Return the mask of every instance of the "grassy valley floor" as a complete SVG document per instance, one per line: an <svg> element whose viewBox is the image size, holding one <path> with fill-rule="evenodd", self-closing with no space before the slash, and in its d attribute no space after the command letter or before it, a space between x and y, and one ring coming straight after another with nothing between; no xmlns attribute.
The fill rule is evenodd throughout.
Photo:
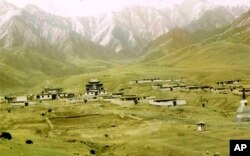
<svg viewBox="0 0 250 156"><path fill-rule="evenodd" d="M31 106L23 108L11 108L6 104L1 104L0 114L1 125L0 132L7 131L11 133L13 138L12 140L0 140L0 144L1 156L32 155L32 156L53 155L63 155L67 156L82 155L92 155L91 150L95 152L95 155L144 156L162 155L163 156L212 155L217 152L223 155L229 155L229 139L250 139L249 129L250 124L246 123L239 123L235 122L235 112L239 105L240 97L232 95L224 95L201 92L166 92L154 91L158 97L175 97L184 98L188 101L186 106L166 107L153 106L146 103L139 103L136 105L116 105L104 102L89 102L85 104L69 104L63 101L49 101L40 103L36 106ZM202 132L197 132L196 123L204 120L207 124L206 131ZM54 126L51 130L45 119L46 115ZM201 98L208 100L205 108L202 107ZM27 139L31 139L34 143L30 145L24 143ZM53 109L51 113L47 112L49 108ZM141 88L147 89L147 85ZM45 113L45 117L40 114Z"/></svg>

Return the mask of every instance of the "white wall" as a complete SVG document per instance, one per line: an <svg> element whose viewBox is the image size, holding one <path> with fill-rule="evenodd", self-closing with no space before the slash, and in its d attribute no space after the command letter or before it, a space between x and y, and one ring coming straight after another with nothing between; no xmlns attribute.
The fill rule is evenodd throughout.
<svg viewBox="0 0 250 156"><path fill-rule="evenodd" d="M153 81L149 80L138 80L138 83L151 83Z"/></svg>
<svg viewBox="0 0 250 156"><path fill-rule="evenodd" d="M10 103L11 106L17 106L22 107L20 106L25 106L25 103L23 102L19 102L21 103Z"/></svg>
<svg viewBox="0 0 250 156"><path fill-rule="evenodd" d="M155 100L149 100L149 104L153 105L168 106L173 106L174 105L174 101L160 102L155 102ZM176 105L185 105L186 104L186 100L176 100Z"/></svg>
<svg viewBox="0 0 250 156"><path fill-rule="evenodd" d="M17 102L28 101L27 98L27 96L17 96L16 99Z"/></svg>
<svg viewBox="0 0 250 156"><path fill-rule="evenodd" d="M121 105L130 104L134 104L134 101L123 101L115 99L111 99L110 102L113 104Z"/></svg>

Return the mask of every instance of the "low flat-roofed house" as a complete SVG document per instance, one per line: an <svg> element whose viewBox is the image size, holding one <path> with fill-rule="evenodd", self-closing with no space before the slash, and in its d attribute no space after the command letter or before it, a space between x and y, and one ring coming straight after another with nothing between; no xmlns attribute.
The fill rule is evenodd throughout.
<svg viewBox="0 0 250 156"><path fill-rule="evenodd" d="M135 95L122 95L124 96L120 97L120 100L123 101L137 101L141 99L141 98Z"/></svg>
<svg viewBox="0 0 250 156"><path fill-rule="evenodd" d="M160 90L165 91L174 91L179 90L179 86L175 84L171 85L167 84L165 84L161 86L160 89Z"/></svg>
<svg viewBox="0 0 250 156"><path fill-rule="evenodd" d="M64 93L59 93L57 94L58 98L63 99L64 99L67 98L65 99L72 98L74 97L74 93L68 93L62 92Z"/></svg>
<svg viewBox="0 0 250 156"><path fill-rule="evenodd" d="M153 81L153 79L141 79L143 80L138 80L139 85L140 84L145 83L152 83Z"/></svg>
<svg viewBox="0 0 250 156"><path fill-rule="evenodd" d="M181 84L180 83L179 88L185 88L188 87L184 84Z"/></svg>
<svg viewBox="0 0 250 156"><path fill-rule="evenodd" d="M139 84L148 83L158 83L167 82L171 82L171 80L163 80L159 78L144 78L146 79L136 80L132 80L128 83L132 84L139 83Z"/></svg>
<svg viewBox="0 0 250 156"><path fill-rule="evenodd" d="M234 93L234 91L237 91L242 89L242 86L240 85L231 85L229 86L228 86L231 92Z"/></svg>
<svg viewBox="0 0 250 156"><path fill-rule="evenodd" d="M219 94L226 94L230 93L230 89L225 87L214 87L210 90L214 93Z"/></svg>
<svg viewBox="0 0 250 156"><path fill-rule="evenodd" d="M161 79L160 79L153 79L153 82L156 83L161 83L165 81Z"/></svg>
<svg viewBox="0 0 250 156"><path fill-rule="evenodd" d="M179 85L175 85L172 87L173 91L179 91L180 90L180 86Z"/></svg>
<svg viewBox="0 0 250 156"><path fill-rule="evenodd" d="M240 80L227 80L225 81L219 81L218 80L217 85L226 85L235 84L239 84L240 82Z"/></svg>
<svg viewBox="0 0 250 156"><path fill-rule="evenodd" d="M238 79L239 80L233 80L233 84L238 84L242 81Z"/></svg>
<svg viewBox="0 0 250 156"><path fill-rule="evenodd" d="M112 96L111 96L106 95L101 97L102 99L102 101L111 102L112 98Z"/></svg>
<svg viewBox="0 0 250 156"><path fill-rule="evenodd" d="M156 98L156 96L146 96L145 100L155 100Z"/></svg>
<svg viewBox="0 0 250 156"><path fill-rule="evenodd" d="M132 80L128 83L131 84L139 83L138 82L138 80Z"/></svg>
<svg viewBox="0 0 250 156"><path fill-rule="evenodd" d="M29 104L27 96L16 96L15 99L10 102L10 105L13 106L28 106Z"/></svg>
<svg viewBox="0 0 250 156"><path fill-rule="evenodd" d="M139 100L140 102L141 98L135 95L123 95L123 96L119 98L113 99L110 101L111 103L120 105L133 104L137 104Z"/></svg>
<svg viewBox="0 0 250 156"><path fill-rule="evenodd" d="M16 98L16 96L9 95L11 96L5 96L5 98L7 101L9 103L15 100Z"/></svg>
<svg viewBox="0 0 250 156"><path fill-rule="evenodd" d="M55 95L51 95L53 94L47 93L43 93L38 95L37 94L36 99L43 100L50 100L55 99L58 97ZM53 99L52 97L53 96Z"/></svg>
<svg viewBox="0 0 250 156"><path fill-rule="evenodd" d="M243 93L243 89L242 88L240 89L235 89L233 90L233 94L238 95L242 95ZM245 89L245 93L246 95L250 95L250 88L243 88Z"/></svg>
<svg viewBox="0 0 250 156"><path fill-rule="evenodd" d="M160 89L162 86L162 84L153 84L152 87L154 89Z"/></svg>
<svg viewBox="0 0 250 156"><path fill-rule="evenodd" d="M187 86L182 84L183 85L179 85L179 90L181 91L185 91Z"/></svg>
<svg viewBox="0 0 250 156"><path fill-rule="evenodd" d="M201 91L201 86L197 86L196 85L192 86L186 86L186 89L184 90L189 91Z"/></svg>
<svg viewBox="0 0 250 156"><path fill-rule="evenodd" d="M155 83L159 83L168 82L172 82L172 80L170 79L162 79L158 78L154 78L151 80Z"/></svg>
<svg viewBox="0 0 250 156"><path fill-rule="evenodd" d="M209 86L201 86L201 90L206 91L211 91L211 87Z"/></svg>
<svg viewBox="0 0 250 156"><path fill-rule="evenodd" d="M160 88L161 91L173 91L173 89L172 85L162 85Z"/></svg>
<svg viewBox="0 0 250 156"><path fill-rule="evenodd" d="M40 94L36 95L36 99L41 100L53 100L60 99L69 98L73 98L74 96L74 94L73 93L69 93L63 92L63 88L44 88L44 92L43 90Z"/></svg>
<svg viewBox="0 0 250 156"><path fill-rule="evenodd" d="M218 80L217 85L225 85L224 81L219 81Z"/></svg>
<svg viewBox="0 0 250 156"><path fill-rule="evenodd" d="M116 93L112 93L112 98L119 98L123 96L125 94L122 92L114 92Z"/></svg>
<svg viewBox="0 0 250 156"><path fill-rule="evenodd" d="M176 99L154 99L156 100L151 100L150 99L149 104L153 105L164 106L171 106L184 105L186 104L186 100Z"/></svg>
<svg viewBox="0 0 250 156"><path fill-rule="evenodd" d="M48 87L44 88L44 93L55 94L63 92L63 88L46 88Z"/></svg>
<svg viewBox="0 0 250 156"><path fill-rule="evenodd" d="M162 82L167 83L173 82L173 80L171 79L163 79Z"/></svg>
<svg viewBox="0 0 250 156"><path fill-rule="evenodd" d="M17 96L16 99L16 101L26 101L24 102L28 101L28 100L27 96Z"/></svg>
<svg viewBox="0 0 250 156"><path fill-rule="evenodd" d="M158 77L154 77L156 78L153 78L153 80L160 80L162 79Z"/></svg>
<svg viewBox="0 0 250 156"><path fill-rule="evenodd" d="M5 103L6 101L5 97L4 96L0 96L0 103Z"/></svg>

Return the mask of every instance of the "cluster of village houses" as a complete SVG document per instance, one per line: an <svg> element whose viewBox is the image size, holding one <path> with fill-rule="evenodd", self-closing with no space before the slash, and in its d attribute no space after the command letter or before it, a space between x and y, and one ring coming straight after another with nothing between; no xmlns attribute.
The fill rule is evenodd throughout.
<svg viewBox="0 0 250 156"><path fill-rule="evenodd" d="M182 80L182 78L178 79L173 79L175 80L169 79L163 80L158 78L154 78L152 79L148 79L136 80L130 81L130 84L148 84L148 83L152 84L152 88L155 89L157 89L163 91L209 91L213 93L222 94L227 94L232 93L236 95L242 95L242 92L243 88L241 84L241 80L234 80L220 81L215 83L217 84L213 86L203 85L186 85ZM246 94L250 94L250 88L244 88Z"/></svg>
<svg viewBox="0 0 250 156"><path fill-rule="evenodd" d="M209 91L213 93L222 94L227 94L232 93L236 95L241 95L242 93L243 86L240 84L240 80L233 80L231 81L227 81L219 82L218 81L216 86L198 85L186 85L181 83L163 84L154 84L152 87L152 88L157 89L164 91ZM250 88L245 88L245 92L248 94L250 94Z"/></svg>
<svg viewBox="0 0 250 156"><path fill-rule="evenodd" d="M153 96L146 96L128 95L123 92L124 88L119 90L119 92L112 93L108 93L104 88L104 86L102 82L96 79L92 79L85 85L86 93L80 97L75 97L75 94L73 93L64 92L63 88L46 88L40 93L36 95L26 96L10 96L0 97L0 103L4 102L8 102L12 106L26 106L33 105L44 100L53 100L66 99L73 103L81 102L98 101L104 101L122 105L123 104L136 104L139 102L146 102L152 105L172 106L181 105L185 105L187 100L181 99L157 99ZM243 90L239 80L234 80L217 82L216 86L189 85L185 85L182 78L178 79L165 79L165 80L158 78L153 78L149 79L134 80L129 82L131 84L139 84L137 85L144 84L151 85L153 89L164 91L203 91L221 94L226 94L231 93L241 95ZM250 94L250 89L244 89L246 94Z"/></svg>
<svg viewBox="0 0 250 156"><path fill-rule="evenodd" d="M119 105L130 104L136 104L140 102L148 103L152 105L165 106L171 106L184 105L187 103L185 99L158 99L154 96L146 96L128 95L123 92L126 88L119 89L119 92L109 93L106 91L102 82L96 79L91 79L85 86L86 93L82 95L80 99L76 97L74 93L64 92L63 88L46 88L40 93L36 95L24 96L0 96L0 103L7 102L12 106L20 106L24 107L27 106L34 105L45 100L54 100L67 99L68 102L72 103L76 103L81 102L85 103L93 101L104 101ZM135 80L128 82L133 85L138 84L140 87L140 84L145 85L151 85L153 89L172 92L175 91L195 91L216 93L221 94L225 94L232 93L236 95L242 95L243 97L238 108L236 117L236 121L250 121L250 115L246 115L246 112L250 112L250 108L247 106L247 102L246 95L250 93L250 88L243 88L240 80L232 80L217 82L215 86L191 85L185 85L181 79L167 80L163 80L159 78L154 78L150 79ZM206 131L206 124L203 120L197 123L197 131ZM132 87L127 88L131 89Z"/></svg>

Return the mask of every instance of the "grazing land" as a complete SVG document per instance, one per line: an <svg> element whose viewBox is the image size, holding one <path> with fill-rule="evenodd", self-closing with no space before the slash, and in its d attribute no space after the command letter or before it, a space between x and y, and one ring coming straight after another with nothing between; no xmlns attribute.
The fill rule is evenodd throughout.
<svg viewBox="0 0 250 156"><path fill-rule="evenodd" d="M205 155L209 152L211 156L218 151L222 155L228 155L229 139L246 139L250 137L248 130L250 127L249 123L239 123L235 122L235 110L238 109L240 97L230 94L226 95L194 92L160 92L159 90L157 97L176 97L185 98L189 104L183 106L169 107L153 106L146 103L131 104L125 105L117 105L106 102L91 102L75 104L68 103L64 101L44 101L35 106L31 106L22 108L12 108L7 104L1 104L1 131L7 131L12 134L13 140L0 140L1 154L10 156L19 153L23 155L91 155L91 150L94 150L96 155L184 155ZM200 121L205 121L207 127L205 132L197 132L196 123ZM207 100L206 107L202 107L200 97ZM46 116L52 124L52 129L46 121ZM33 141L31 145L24 142L29 139ZM51 108L51 112L47 111ZM141 87L145 89L148 87Z"/></svg>

